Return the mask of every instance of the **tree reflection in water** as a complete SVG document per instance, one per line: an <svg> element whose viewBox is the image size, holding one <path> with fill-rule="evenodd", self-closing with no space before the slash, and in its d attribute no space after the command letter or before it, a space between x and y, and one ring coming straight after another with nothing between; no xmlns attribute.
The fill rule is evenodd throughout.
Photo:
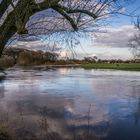
<svg viewBox="0 0 140 140"><path fill-rule="evenodd" d="M0 99L4 97L4 89L3 80L6 78L4 76L0 76Z"/></svg>
<svg viewBox="0 0 140 140"><path fill-rule="evenodd" d="M140 97L138 100L138 103L136 111L134 115L135 119L135 124L137 125L139 123L140 115Z"/></svg>
<svg viewBox="0 0 140 140"><path fill-rule="evenodd" d="M1 96L0 101L0 134L12 137L15 140L86 140L94 140L98 139L111 140L130 140L130 137L136 140L140 140L140 132L139 134L140 126L139 122L140 114L140 93L139 95L140 87L139 85L140 81L140 73L134 72L90 70L76 69L59 69L51 71L26 70L17 69L13 68L7 72L7 78L0 83L0 92ZM89 109L89 104L91 104L91 109ZM8 140L8 137L3 140ZM135 118L135 124L133 123Z"/></svg>
<svg viewBox="0 0 140 140"><path fill-rule="evenodd" d="M108 131L109 127L109 123L103 124L105 128L102 130L95 125L91 124L90 123L90 119L93 119L92 118L88 112L86 116L84 116L84 120L86 117L87 121L85 124L79 122L73 121L74 123L67 122L71 120L66 120L65 118L65 114L66 112L61 113L57 110L50 109L45 106L38 107L40 106L35 106L36 110L32 110L34 109L29 107L31 106L24 102L19 101L21 102L16 102L15 111L15 112L9 110L7 113L1 106L0 112L1 116L0 117L0 140L52 140L98 140L103 138L107 136ZM5 135L6 139L2 139L3 135ZM60 115L56 116L53 114L62 114ZM61 119L57 119L58 116L62 118ZM29 110L32 109L31 113ZM27 109L27 105L28 107L28 111Z"/></svg>

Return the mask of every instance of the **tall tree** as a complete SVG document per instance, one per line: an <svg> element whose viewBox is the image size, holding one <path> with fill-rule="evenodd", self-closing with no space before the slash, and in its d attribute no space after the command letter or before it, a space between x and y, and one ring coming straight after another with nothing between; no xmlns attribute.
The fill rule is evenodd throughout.
<svg viewBox="0 0 140 140"><path fill-rule="evenodd" d="M134 22L135 27L137 32L135 33L134 37L130 39L129 44L129 45L131 48L132 52L134 56L134 58L140 58L140 18L138 15L136 22Z"/></svg>
<svg viewBox="0 0 140 140"><path fill-rule="evenodd" d="M96 21L101 20L104 18L110 17L110 15L115 13L119 11L122 7L118 6L118 2L116 5L117 0L0 0L0 57L8 41L13 35L18 34L32 34L32 29L36 30L36 33L42 33L42 30L38 30L41 28L45 28L43 27L48 26L48 28L43 30L48 30L49 32L50 28L52 28L51 33L52 32L55 32L63 30L67 30L67 29L72 27L73 30L76 31L81 27L84 25L88 25L90 23L89 22L93 21L91 25L93 25ZM50 11L50 9L54 11L56 11L55 12L54 16L48 15L44 18L48 20L48 24L44 24L42 20L38 19L38 23L37 23L32 22L28 27L27 24L32 21L31 20L30 16L31 17L38 12L46 10L45 11L45 12ZM63 21L65 22L65 28L61 21L59 20L61 15L61 18L63 17ZM51 26L51 22L53 23L54 21L55 19L55 25L53 28ZM36 24L40 26L36 27ZM56 13L58 16L55 15Z"/></svg>

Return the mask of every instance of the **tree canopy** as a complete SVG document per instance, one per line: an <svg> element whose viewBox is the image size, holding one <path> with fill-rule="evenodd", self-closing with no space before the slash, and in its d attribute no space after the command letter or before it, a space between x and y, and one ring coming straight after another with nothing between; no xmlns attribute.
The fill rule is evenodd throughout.
<svg viewBox="0 0 140 140"><path fill-rule="evenodd" d="M122 8L121 4L120 6L120 1L114 0L1 0L0 3L0 54L2 54L3 50L8 41L13 35L18 34L30 34L28 35L37 34L41 34L45 32L47 34L55 32L57 32L70 29L73 31L77 31L81 28L87 26L92 26L99 20L110 17L111 15L119 12ZM32 16L36 14L36 13L41 12L42 12L42 10L45 16L41 16L42 14L40 13L40 17L36 18L36 21L32 20Z"/></svg>

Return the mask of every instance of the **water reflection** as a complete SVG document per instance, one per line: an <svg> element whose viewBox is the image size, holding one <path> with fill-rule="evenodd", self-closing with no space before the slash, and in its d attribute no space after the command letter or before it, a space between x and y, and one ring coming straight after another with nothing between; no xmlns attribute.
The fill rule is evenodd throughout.
<svg viewBox="0 0 140 140"><path fill-rule="evenodd" d="M47 139L67 139L71 140L94 139L105 139L110 140L119 139L119 140L123 139L129 140L130 137L135 138L135 140L140 140L139 131L140 127L139 123L140 113L140 85L139 87L140 79L140 73L136 72L109 71L89 70L88 71L81 69L61 69L49 71L27 70L15 69L13 70L8 70L6 79L0 85L0 93L2 100L0 100L0 114L8 114L11 124L18 124L14 125L16 131L18 130L18 134L23 137L23 134L19 130L23 129L27 131L31 130L33 134L39 135L41 140L47 135ZM122 130L119 128L123 128Z"/></svg>
<svg viewBox="0 0 140 140"><path fill-rule="evenodd" d="M138 100L138 103L135 114L134 113L135 121L136 126L139 122L140 116L140 97Z"/></svg>
<svg viewBox="0 0 140 140"><path fill-rule="evenodd" d="M0 76L0 99L4 97L4 82L3 84L5 77L4 76Z"/></svg>

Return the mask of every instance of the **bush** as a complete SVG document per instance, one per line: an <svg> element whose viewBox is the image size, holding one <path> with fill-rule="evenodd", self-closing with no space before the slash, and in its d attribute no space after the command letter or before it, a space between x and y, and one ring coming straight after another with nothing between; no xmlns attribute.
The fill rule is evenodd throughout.
<svg viewBox="0 0 140 140"><path fill-rule="evenodd" d="M8 132L7 125L4 123L0 123L0 140L11 140L11 137Z"/></svg>
<svg viewBox="0 0 140 140"><path fill-rule="evenodd" d="M32 57L29 52L21 52L19 55L17 62L18 65L22 65L22 66L26 65L30 65L32 62Z"/></svg>
<svg viewBox="0 0 140 140"><path fill-rule="evenodd" d="M14 59L13 58L8 56L3 56L5 57L0 58L0 67L5 68L14 66Z"/></svg>

